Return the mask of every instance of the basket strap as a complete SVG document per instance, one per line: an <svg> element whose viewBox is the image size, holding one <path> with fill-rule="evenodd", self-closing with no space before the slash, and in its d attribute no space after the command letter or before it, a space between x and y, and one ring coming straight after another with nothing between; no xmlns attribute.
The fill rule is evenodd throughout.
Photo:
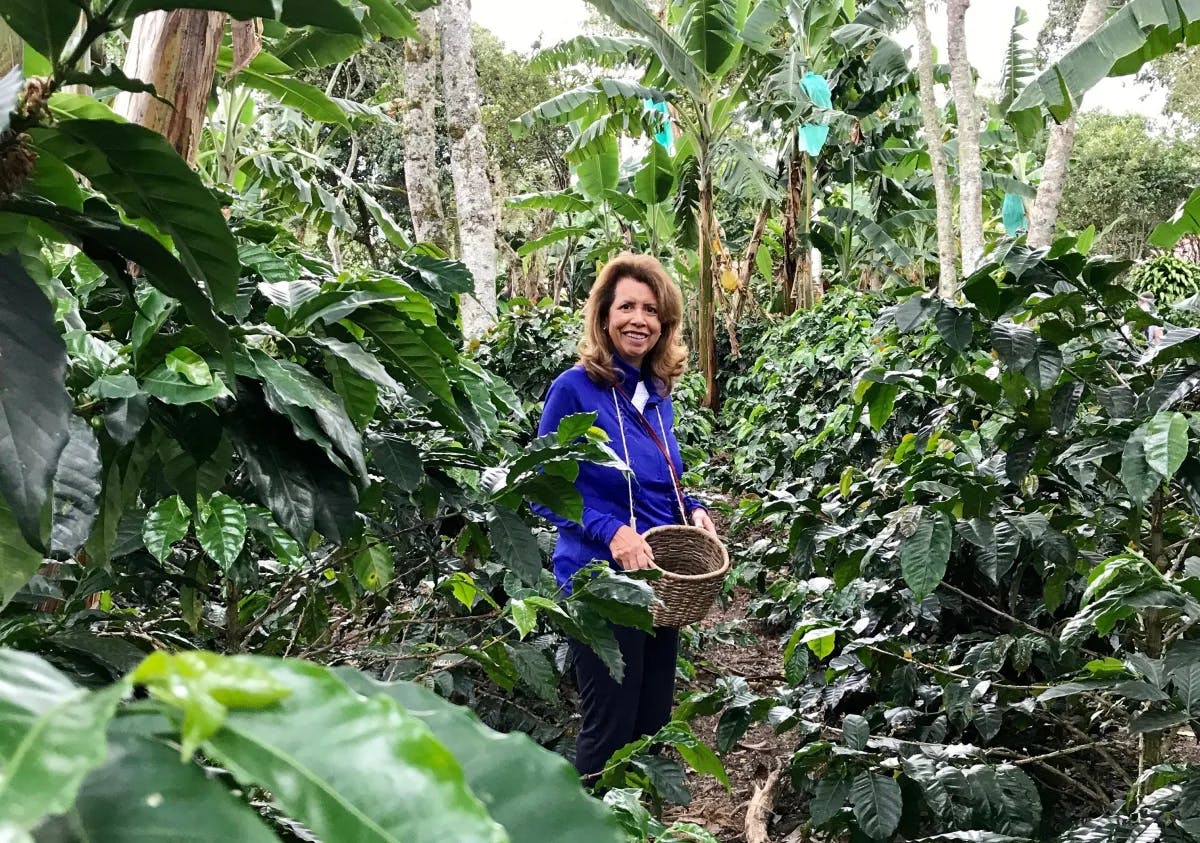
<svg viewBox="0 0 1200 843"><path fill-rule="evenodd" d="M681 482L676 472L675 467L666 444L666 431L660 408L656 405L656 410L662 435L662 440L641 412L636 410L636 406L622 393L629 405L634 407L636 417L657 447L666 462L674 487L676 503L681 517L680 523L684 525L688 524ZM617 387L612 387L612 393L627 464L631 465L623 418L617 393ZM629 501L631 517L631 525L636 530L633 505L632 476L626 477L629 489Z"/></svg>

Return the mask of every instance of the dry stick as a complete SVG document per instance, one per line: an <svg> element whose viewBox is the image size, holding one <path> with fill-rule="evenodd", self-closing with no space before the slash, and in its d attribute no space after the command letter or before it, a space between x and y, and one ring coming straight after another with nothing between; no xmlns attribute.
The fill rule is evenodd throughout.
<svg viewBox="0 0 1200 843"><path fill-rule="evenodd" d="M767 830L767 823L771 815L774 802L775 789L781 775L782 765L776 764L762 785L757 785L747 807L745 822L745 835L746 843L769 843L769 838Z"/></svg>
<svg viewBox="0 0 1200 843"><path fill-rule="evenodd" d="M1106 795L1096 790L1063 771L1044 762L1038 761L1035 765L1063 779L1071 785L1089 796L1089 798L1101 805L1107 805L1110 800Z"/></svg>
<svg viewBox="0 0 1200 843"><path fill-rule="evenodd" d="M1027 764L1040 764L1047 760L1080 752L1091 749L1099 749L1103 746L1103 741L1097 741L1088 744L1080 745L1061 750L1050 752L1037 756L1022 758L1010 762L1016 766Z"/></svg>
<svg viewBox="0 0 1200 843"><path fill-rule="evenodd" d="M972 595L944 581L939 586L950 591L984 609L1030 632L1048 640L1057 642L1059 638L1011 615ZM1103 658L1101 655L1085 648L1080 648L1080 651L1094 658Z"/></svg>

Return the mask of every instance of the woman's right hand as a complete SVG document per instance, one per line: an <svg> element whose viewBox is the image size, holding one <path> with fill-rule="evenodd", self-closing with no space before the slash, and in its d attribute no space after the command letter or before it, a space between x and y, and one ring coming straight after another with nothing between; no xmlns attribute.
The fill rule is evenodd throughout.
<svg viewBox="0 0 1200 843"><path fill-rule="evenodd" d="M649 545L642 536L629 526L621 526L610 542L610 550L614 559L622 570L642 570L652 568L653 553Z"/></svg>

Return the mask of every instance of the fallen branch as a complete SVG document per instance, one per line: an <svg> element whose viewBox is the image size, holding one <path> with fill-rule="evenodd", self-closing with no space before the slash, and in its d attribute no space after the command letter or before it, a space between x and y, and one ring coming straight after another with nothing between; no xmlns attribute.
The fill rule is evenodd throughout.
<svg viewBox="0 0 1200 843"><path fill-rule="evenodd" d="M781 774L782 766L777 764L761 785L757 785L748 805L745 822L745 835L746 843L768 843L767 823L771 815L774 802L775 790Z"/></svg>

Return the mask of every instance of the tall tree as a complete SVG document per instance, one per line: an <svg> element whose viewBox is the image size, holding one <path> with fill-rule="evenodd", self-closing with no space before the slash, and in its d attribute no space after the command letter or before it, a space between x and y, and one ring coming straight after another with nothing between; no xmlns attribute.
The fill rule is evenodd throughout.
<svg viewBox="0 0 1200 843"><path fill-rule="evenodd" d="M928 26L925 0L917 0L913 6L913 18L917 32L919 57L918 61L919 93L924 128L932 166L937 214L937 242L939 265L938 295L946 299L954 298L957 287L955 240L953 225L953 193L942 146L943 125L938 113L934 91L934 59L932 41Z"/></svg>
<svg viewBox="0 0 1200 843"><path fill-rule="evenodd" d="M226 13L192 9L157 11L139 16L134 23L124 66L126 76L153 84L160 100L147 94L122 92L116 99L113 109L126 118L163 134L188 163L194 163L205 118L217 56L224 30Z"/></svg>
<svg viewBox="0 0 1200 843"><path fill-rule="evenodd" d="M463 331L467 337L478 336L494 323L497 311L495 284L496 270L496 223L480 107L480 100L470 28L470 0L446 0L439 7L439 31L441 46L443 88L448 130L451 142L451 165L458 225L459 257L471 272L474 279L474 296L464 296L462 303Z"/></svg>
<svg viewBox="0 0 1200 843"><path fill-rule="evenodd" d="M963 275L969 275L982 263L983 251L982 184L980 147L979 113L972 70L967 54L965 32L965 16L971 0L948 0L947 44L951 78L951 86L957 112L959 157L958 166L959 200L959 218Z"/></svg>
<svg viewBox="0 0 1200 843"><path fill-rule="evenodd" d="M1048 246L1052 240L1066 182L1066 175L1077 126L1077 112L1073 112L1067 119L1054 125L1050 132L1042 174L1032 215L1027 239L1031 247ZM1071 43L1078 44L1099 27L1104 19L1109 0L1087 0L1074 29Z"/></svg>
<svg viewBox="0 0 1200 843"><path fill-rule="evenodd" d="M437 66L435 49L437 36L437 12L434 7L421 12L416 16L417 36L406 40L404 47L405 60L403 129L404 133L404 176L412 222L417 240L435 244L444 251L450 252L440 194L436 153L435 107Z"/></svg>

